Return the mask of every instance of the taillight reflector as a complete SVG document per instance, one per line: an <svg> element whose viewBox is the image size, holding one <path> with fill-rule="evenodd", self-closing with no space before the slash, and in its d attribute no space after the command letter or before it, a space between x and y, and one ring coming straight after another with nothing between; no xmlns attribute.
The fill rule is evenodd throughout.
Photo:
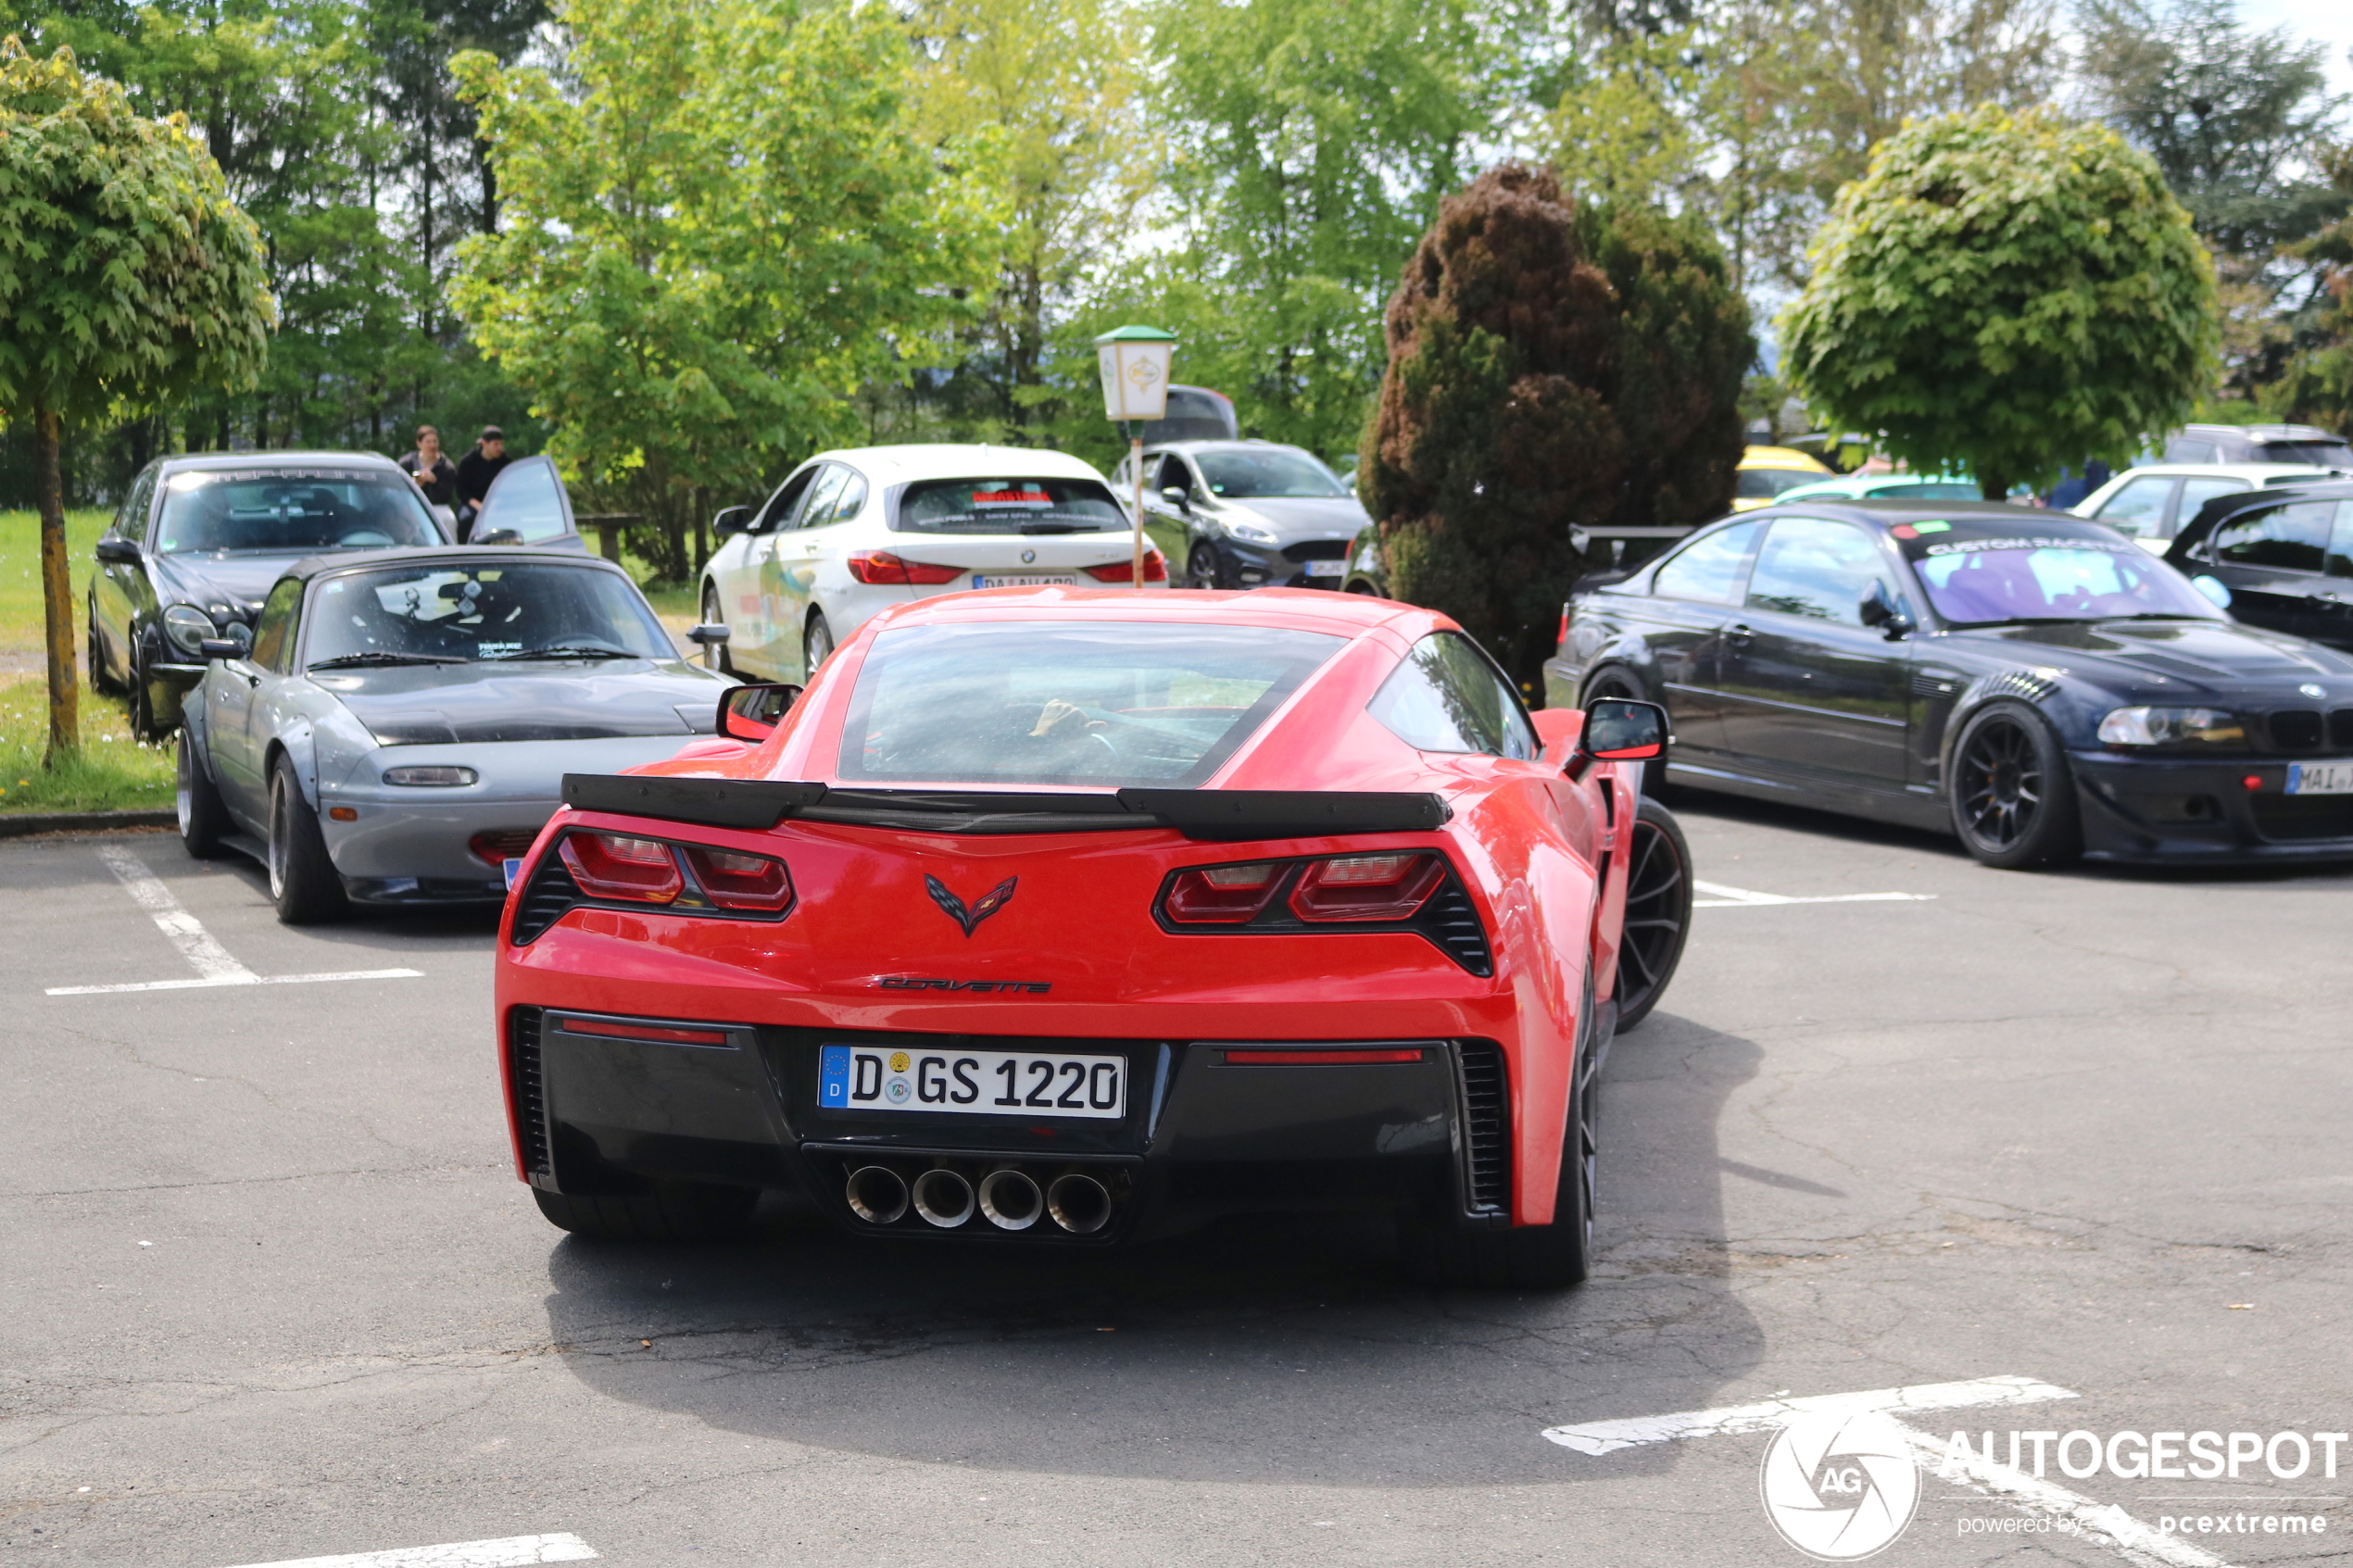
<svg viewBox="0 0 2353 1568"><path fill-rule="evenodd" d="M849 556L845 564L854 579L862 583L893 585L938 585L954 582L965 573L965 568L906 560L889 551L857 551Z"/></svg>
<svg viewBox="0 0 2353 1568"><path fill-rule="evenodd" d="M1382 1048L1378 1049L1269 1050L1227 1050L1223 1060L1228 1065L1315 1065L1419 1063L1425 1057L1421 1048Z"/></svg>
<svg viewBox="0 0 2353 1568"><path fill-rule="evenodd" d="M705 847L689 847L686 852L696 878L714 905L724 909L773 911L787 908L795 897L787 868L782 860L758 855Z"/></svg>
<svg viewBox="0 0 2353 1568"><path fill-rule="evenodd" d="M1410 919L1443 878L1444 863L1439 856L1426 852L1403 852L1336 858L1309 864L1290 897L1290 909L1302 921L1398 921Z"/></svg>
<svg viewBox="0 0 2353 1568"><path fill-rule="evenodd" d="M1134 582L1134 563L1132 558L1083 569L1088 575L1099 581L1114 583ZM1165 558L1155 548L1147 548L1143 559L1142 580L1147 583L1163 583L1167 581L1167 567Z"/></svg>
<svg viewBox="0 0 2353 1568"><path fill-rule="evenodd" d="M1265 863L1191 869L1179 873L1171 885L1163 905L1169 918L1179 922L1239 922L1250 921L1267 906L1279 884L1284 869L1279 863Z"/></svg>
<svg viewBox="0 0 2353 1568"><path fill-rule="evenodd" d="M729 1036L722 1031L632 1024L600 1020L566 1017L559 1020L558 1028L569 1034L668 1043L723 1046L731 1044Z"/></svg>
<svg viewBox="0 0 2353 1568"><path fill-rule="evenodd" d="M669 847L656 840L603 833L573 833L564 838L560 850L563 860L583 891L595 897L664 904L674 901L684 887L683 876Z"/></svg>

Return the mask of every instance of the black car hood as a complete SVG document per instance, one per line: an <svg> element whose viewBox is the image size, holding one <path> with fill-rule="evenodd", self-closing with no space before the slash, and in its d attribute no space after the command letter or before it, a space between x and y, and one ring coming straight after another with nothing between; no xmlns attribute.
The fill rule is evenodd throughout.
<svg viewBox="0 0 2353 1568"><path fill-rule="evenodd" d="M283 571L301 557L295 553L151 555L151 575L163 606L184 601L209 609L214 604L226 604L242 618L249 619Z"/></svg>
<svg viewBox="0 0 2353 1568"><path fill-rule="evenodd" d="M585 739L710 733L724 684L670 661L609 659L598 663L541 661L312 671L310 681L334 695L384 746Z"/></svg>
<svg viewBox="0 0 2353 1568"><path fill-rule="evenodd" d="M2307 682L2319 677L2353 678L2353 657L2328 647L2234 622L2198 621L2108 621L1979 629L1959 634L2014 648L2020 658L2062 664L2074 675L2114 686L2142 686L2161 676L2163 685L2237 689L2275 681Z"/></svg>

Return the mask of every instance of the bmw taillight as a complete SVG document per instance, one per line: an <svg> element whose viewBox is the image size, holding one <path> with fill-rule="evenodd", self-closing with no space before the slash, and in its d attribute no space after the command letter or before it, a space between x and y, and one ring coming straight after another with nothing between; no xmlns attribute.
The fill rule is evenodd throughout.
<svg viewBox="0 0 2353 1568"><path fill-rule="evenodd" d="M1184 923L1247 922L1256 916L1270 903L1288 868L1280 863L1268 863L1202 868L1181 872L1173 881L1163 903L1169 919Z"/></svg>
<svg viewBox="0 0 2353 1568"><path fill-rule="evenodd" d="M1133 558L1084 569L1086 573L1096 580L1112 583L1134 582L1134 563ZM1147 583L1164 583L1167 581L1166 558L1155 548L1148 548L1144 554L1142 580Z"/></svg>
<svg viewBox="0 0 2353 1568"><path fill-rule="evenodd" d="M966 568L907 560L885 550L857 551L849 556L845 564L855 580L862 583L887 585L938 585L953 582L965 573Z"/></svg>
<svg viewBox="0 0 2353 1568"><path fill-rule="evenodd" d="M782 860L764 856L697 847L685 851L696 879L714 905L722 909L766 911L779 911L789 907L795 895L787 869Z"/></svg>
<svg viewBox="0 0 2353 1568"><path fill-rule="evenodd" d="M594 832L569 834L560 844L560 855L581 890L594 897L661 904L673 903L684 889L684 879L669 846L652 839Z"/></svg>
<svg viewBox="0 0 2353 1568"><path fill-rule="evenodd" d="M1302 921L1396 921L1410 920L1443 879L1445 867L1442 858L1426 851L1340 857L1315 862L1306 867L1290 894L1290 907Z"/></svg>

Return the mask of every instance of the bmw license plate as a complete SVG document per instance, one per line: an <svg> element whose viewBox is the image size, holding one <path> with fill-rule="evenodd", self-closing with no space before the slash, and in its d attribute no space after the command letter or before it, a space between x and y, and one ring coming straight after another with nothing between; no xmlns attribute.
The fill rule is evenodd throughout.
<svg viewBox="0 0 2353 1568"><path fill-rule="evenodd" d="M1304 563L1304 574L1310 577L1340 577L1345 575L1348 564L1344 559L1335 560L1312 560Z"/></svg>
<svg viewBox="0 0 2353 1568"><path fill-rule="evenodd" d="M2334 795L2353 794L2353 762L2289 764L2285 792L2290 795Z"/></svg>
<svg viewBox="0 0 2353 1568"><path fill-rule="evenodd" d="M1065 574L984 574L975 573L971 583L975 590L1016 586L1075 585L1076 576Z"/></svg>
<svg viewBox="0 0 2353 1568"><path fill-rule="evenodd" d="M1015 1051L914 1051L827 1044L821 1050L818 1101L823 1108L874 1113L904 1112L983 1114L1117 1120L1125 1115L1127 1062L1123 1057Z"/></svg>

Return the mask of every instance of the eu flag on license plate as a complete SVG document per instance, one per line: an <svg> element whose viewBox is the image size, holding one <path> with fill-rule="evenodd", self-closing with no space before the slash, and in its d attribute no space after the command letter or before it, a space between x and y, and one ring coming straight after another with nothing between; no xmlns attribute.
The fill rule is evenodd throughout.
<svg viewBox="0 0 2353 1568"><path fill-rule="evenodd" d="M823 1107L846 1107L849 1098L851 1067L851 1050L849 1047L837 1045L823 1047L821 1059L820 1102Z"/></svg>

